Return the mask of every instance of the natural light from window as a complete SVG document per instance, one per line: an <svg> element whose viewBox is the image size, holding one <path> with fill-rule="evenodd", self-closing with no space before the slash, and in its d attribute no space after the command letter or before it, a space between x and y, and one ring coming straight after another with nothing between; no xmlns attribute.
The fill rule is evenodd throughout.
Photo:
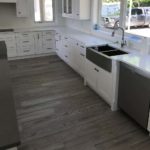
<svg viewBox="0 0 150 150"><path fill-rule="evenodd" d="M53 0L34 0L34 6L35 18L35 22L49 22L54 20L54 15L53 11L54 13L53 6Z"/></svg>
<svg viewBox="0 0 150 150"><path fill-rule="evenodd" d="M125 26L128 33L132 33L137 35L148 36L150 37L150 0L128 0L127 8L126 19Z"/></svg>
<svg viewBox="0 0 150 150"><path fill-rule="evenodd" d="M113 28L115 22L116 22L117 20L119 25L120 15L120 0L102 0L102 5L100 13L100 19L101 25L102 23L105 27L109 28ZM100 1L101 3L101 0Z"/></svg>

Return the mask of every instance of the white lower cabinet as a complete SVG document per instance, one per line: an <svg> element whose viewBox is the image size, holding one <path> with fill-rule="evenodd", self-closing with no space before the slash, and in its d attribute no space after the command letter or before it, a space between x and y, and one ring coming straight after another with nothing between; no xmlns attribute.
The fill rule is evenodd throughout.
<svg viewBox="0 0 150 150"><path fill-rule="evenodd" d="M106 102L110 105L112 105L113 93L113 83L112 74L106 71L94 64L88 60L86 58L86 75L85 77L88 84L91 88L97 92L100 96L104 98Z"/></svg>
<svg viewBox="0 0 150 150"><path fill-rule="evenodd" d="M113 81L112 77L112 73L110 73L100 68L99 69L99 74L97 80L97 90L98 94L104 98L107 103L111 105L112 104L113 96L113 84L112 80Z"/></svg>
<svg viewBox="0 0 150 150"><path fill-rule="evenodd" d="M7 54L9 58L14 57L16 57L18 55L17 52L16 42L15 38L15 34L9 33L4 34L6 33L2 34L0 34L0 41L5 41L7 49Z"/></svg>
<svg viewBox="0 0 150 150"><path fill-rule="evenodd" d="M18 56L22 56L31 55L35 54L34 47L34 37L32 32L26 32L22 33L18 33L16 34L16 38L17 46Z"/></svg>
<svg viewBox="0 0 150 150"><path fill-rule="evenodd" d="M40 32L34 32L35 48L35 53L38 54L42 54L47 53L54 52L54 51L56 48L55 36L55 32L53 31L42 31Z"/></svg>
<svg viewBox="0 0 150 150"><path fill-rule="evenodd" d="M88 83L92 89L93 88L95 90L97 90L97 85L98 87L97 83L99 71L99 68L94 64L88 60L86 58L86 74L85 78Z"/></svg>
<svg viewBox="0 0 150 150"><path fill-rule="evenodd" d="M44 53L54 52L55 48L56 50L55 36L55 31L43 31L42 34L42 38L43 52Z"/></svg>
<svg viewBox="0 0 150 150"><path fill-rule="evenodd" d="M85 75L85 68L86 54L86 48L83 43L79 42L78 41L77 48L77 58L76 56L77 62L78 72L80 75L84 77Z"/></svg>
<svg viewBox="0 0 150 150"><path fill-rule="evenodd" d="M56 51L58 56L62 59L76 71L82 76L84 77L85 73L85 68L86 48L83 43L82 43L67 36L64 36L59 33L56 33L56 37L55 35L56 41L56 46L57 50Z"/></svg>
<svg viewBox="0 0 150 150"><path fill-rule="evenodd" d="M113 88L115 87L113 81L113 71L111 72L109 72L101 68L93 63L87 59L86 58L86 46L81 42L69 37L65 35L61 35L60 33L57 33L55 37L56 39L57 55L62 59L84 78L88 85L98 94L102 97L103 97L106 102L107 102L111 107L114 99L114 90Z"/></svg>

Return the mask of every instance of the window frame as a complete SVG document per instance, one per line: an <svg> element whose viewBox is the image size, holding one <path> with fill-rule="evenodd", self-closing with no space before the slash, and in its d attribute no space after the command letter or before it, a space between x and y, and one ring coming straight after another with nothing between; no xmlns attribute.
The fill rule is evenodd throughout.
<svg viewBox="0 0 150 150"><path fill-rule="evenodd" d="M43 7L44 6L44 1L43 0L39 0L40 1L40 12L41 14L40 15L41 15L41 21L35 21L35 8L34 8L34 22L35 24L47 24L47 23L54 23L55 22L55 0L52 0L52 8L53 8L53 20L52 21L47 21L44 18L46 17L44 17L44 8ZM34 7L35 7L35 6Z"/></svg>
<svg viewBox="0 0 150 150"><path fill-rule="evenodd" d="M108 31L109 32L113 30L113 28L105 27L103 23L102 25L102 15L101 14L102 10L102 6L103 0L98 0L97 3L98 1L98 6L97 19L97 23L100 27L101 28L105 31ZM121 22L123 16L122 11L122 4L123 0L120 0L120 14L119 23L123 28L123 24Z"/></svg>

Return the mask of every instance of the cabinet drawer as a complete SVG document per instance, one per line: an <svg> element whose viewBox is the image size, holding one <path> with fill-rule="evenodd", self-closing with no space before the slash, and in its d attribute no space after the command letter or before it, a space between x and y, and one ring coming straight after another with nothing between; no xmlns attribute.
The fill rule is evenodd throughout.
<svg viewBox="0 0 150 150"><path fill-rule="evenodd" d="M55 31L45 31L44 33L43 31L43 36L55 36Z"/></svg>

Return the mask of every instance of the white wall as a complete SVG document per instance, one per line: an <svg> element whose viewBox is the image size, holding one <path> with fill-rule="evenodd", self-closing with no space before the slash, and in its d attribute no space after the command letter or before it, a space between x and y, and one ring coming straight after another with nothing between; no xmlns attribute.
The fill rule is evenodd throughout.
<svg viewBox="0 0 150 150"><path fill-rule="evenodd" d="M17 18L16 15L16 5L14 4L6 4L0 3L0 28L25 28L32 27L43 26L47 26L56 25L52 23L50 24L51 23L44 24L40 24L34 23L34 11L33 0L28 0L30 15L28 18ZM56 5L55 9L56 13L56 24L63 24L63 21L61 15L61 0L55 0Z"/></svg>

